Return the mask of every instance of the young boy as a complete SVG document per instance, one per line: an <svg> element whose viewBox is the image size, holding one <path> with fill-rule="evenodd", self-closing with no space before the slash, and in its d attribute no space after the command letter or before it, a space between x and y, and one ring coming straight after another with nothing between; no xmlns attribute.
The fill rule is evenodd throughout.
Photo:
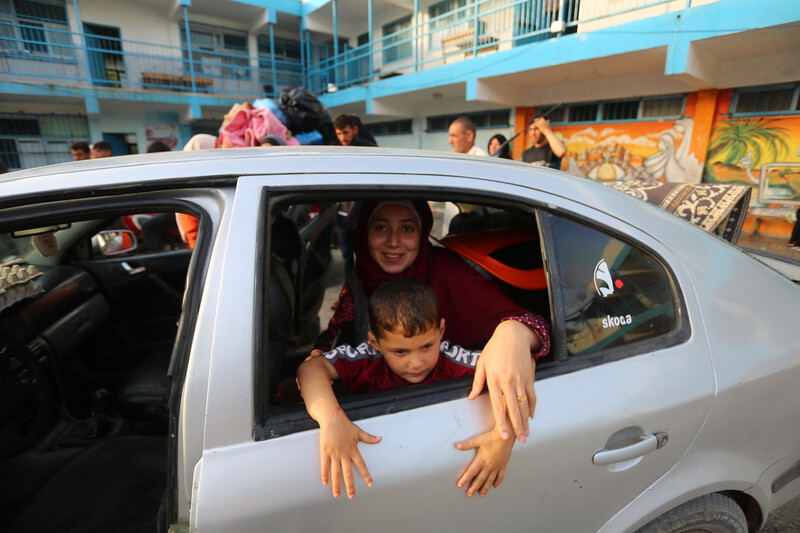
<svg viewBox="0 0 800 533"><path fill-rule="evenodd" d="M321 477L323 485L328 485L330 470L333 496L338 498L343 475L348 497L355 497L353 464L369 487L374 483L358 448L358 442L377 445L382 438L366 433L348 419L338 402L332 388L332 380L340 380L354 391L377 391L474 374L479 354L441 341L446 327L433 289L421 282L406 278L400 278L385 283L374 292L369 303L370 331L366 342L355 348L343 345L321 356L310 357L298 368L298 382L308 413L320 425ZM500 486L515 440L503 440L496 431L492 430L456 445L459 450L477 449L476 456L456 484L461 487L469 483L467 494L470 498L478 490L482 498L491 487Z"/></svg>

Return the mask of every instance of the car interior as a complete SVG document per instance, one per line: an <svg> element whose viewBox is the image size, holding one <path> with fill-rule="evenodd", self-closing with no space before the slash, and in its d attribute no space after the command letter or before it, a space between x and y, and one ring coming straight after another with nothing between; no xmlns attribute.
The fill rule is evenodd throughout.
<svg viewBox="0 0 800 533"><path fill-rule="evenodd" d="M0 514L6 531L86 531L113 527L114 522L130 524L133 530L154 531L166 484L169 368L192 250L185 247L174 227L174 213L165 213L167 225L145 244L142 222L157 218L157 213L129 213L86 220L65 220L55 225L16 229L0 234L1 270L8 270L0 315L0 391L3 408L0 423Z"/></svg>

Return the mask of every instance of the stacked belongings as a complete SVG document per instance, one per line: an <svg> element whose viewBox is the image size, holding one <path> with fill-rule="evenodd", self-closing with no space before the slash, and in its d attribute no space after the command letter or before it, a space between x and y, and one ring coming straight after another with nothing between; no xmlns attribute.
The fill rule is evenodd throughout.
<svg viewBox="0 0 800 533"><path fill-rule="evenodd" d="M326 108L311 91L302 87L294 87L285 90L281 93L278 106L271 99L260 99L251 103L247 102L234 105L225 116L219 130L216 147L223 148L260 146L266 137L277 138L292 146L311 144L329 144L335 137L330 116Z"/></svg>

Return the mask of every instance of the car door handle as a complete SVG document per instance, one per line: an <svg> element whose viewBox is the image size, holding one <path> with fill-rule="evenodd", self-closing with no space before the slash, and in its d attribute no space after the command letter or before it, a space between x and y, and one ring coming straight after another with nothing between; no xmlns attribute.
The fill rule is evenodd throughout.
<svg viewBox="0 0 800 533"><path fill-rule="evenodd" d="M139 274L146 271L146 268L143 266L133 268L130 264L124 261L120 263L122 267L130 276L133 276Z"/></svg>
<svg viewBox="0 0 800 533"><path fill-rule="evenodd" d="M640 441L625 447L609 450L605 449L595 453L591 461L597 465L609 465L635 459L662 447L668 442L668 434L664 432L658 432L653 434L644 436Z"/></svg>

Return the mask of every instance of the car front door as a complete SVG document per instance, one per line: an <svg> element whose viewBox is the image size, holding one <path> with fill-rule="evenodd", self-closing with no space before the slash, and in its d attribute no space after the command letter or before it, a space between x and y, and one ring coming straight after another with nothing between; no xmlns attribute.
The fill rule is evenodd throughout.
<svg viewBox="0 0 800 533"><path fill-rule="evenodd" d="M455 482L473 455L456 449L454 444L492 428L489 395L467 401L469 381L437 384L363 397L342 406L363 430L384 438L379 444L360 448L376 484L369 489L358 479L354 501L335 500L319 478L319 434L302 411L264 411L261 407L264 335L260 314L269 304L270 292L264 279L268 185L307 193L319 187L318 177L240 178L225 253L218 275L225 279L213 312L198 318L198 328L213 327L214 335L208 359L208 383L200 461L185 466L183 481L187 498L191 493L191 523L199 531L348 531L374 528L383 531L474 531L501 528L513 531L596 531L673 467L687 450L708 412L714 392L713 372L705 336L694 319L698 314L686 273L667 248L648 234L592 208L521 187L493 182L490 188L479 180L459 184L485 194L517 198L521 207L558 206L558 218L543 210L539 214L549 275L554 331L554 361L541 364L537 371L537 409L528 443L515 445L502 487L491 490L485 499L468 499ZM329 177L337 186L380 185L383 194L397 194L390 189L447 192L430 184L447 182L437 176L399 175Z"/></svg>

